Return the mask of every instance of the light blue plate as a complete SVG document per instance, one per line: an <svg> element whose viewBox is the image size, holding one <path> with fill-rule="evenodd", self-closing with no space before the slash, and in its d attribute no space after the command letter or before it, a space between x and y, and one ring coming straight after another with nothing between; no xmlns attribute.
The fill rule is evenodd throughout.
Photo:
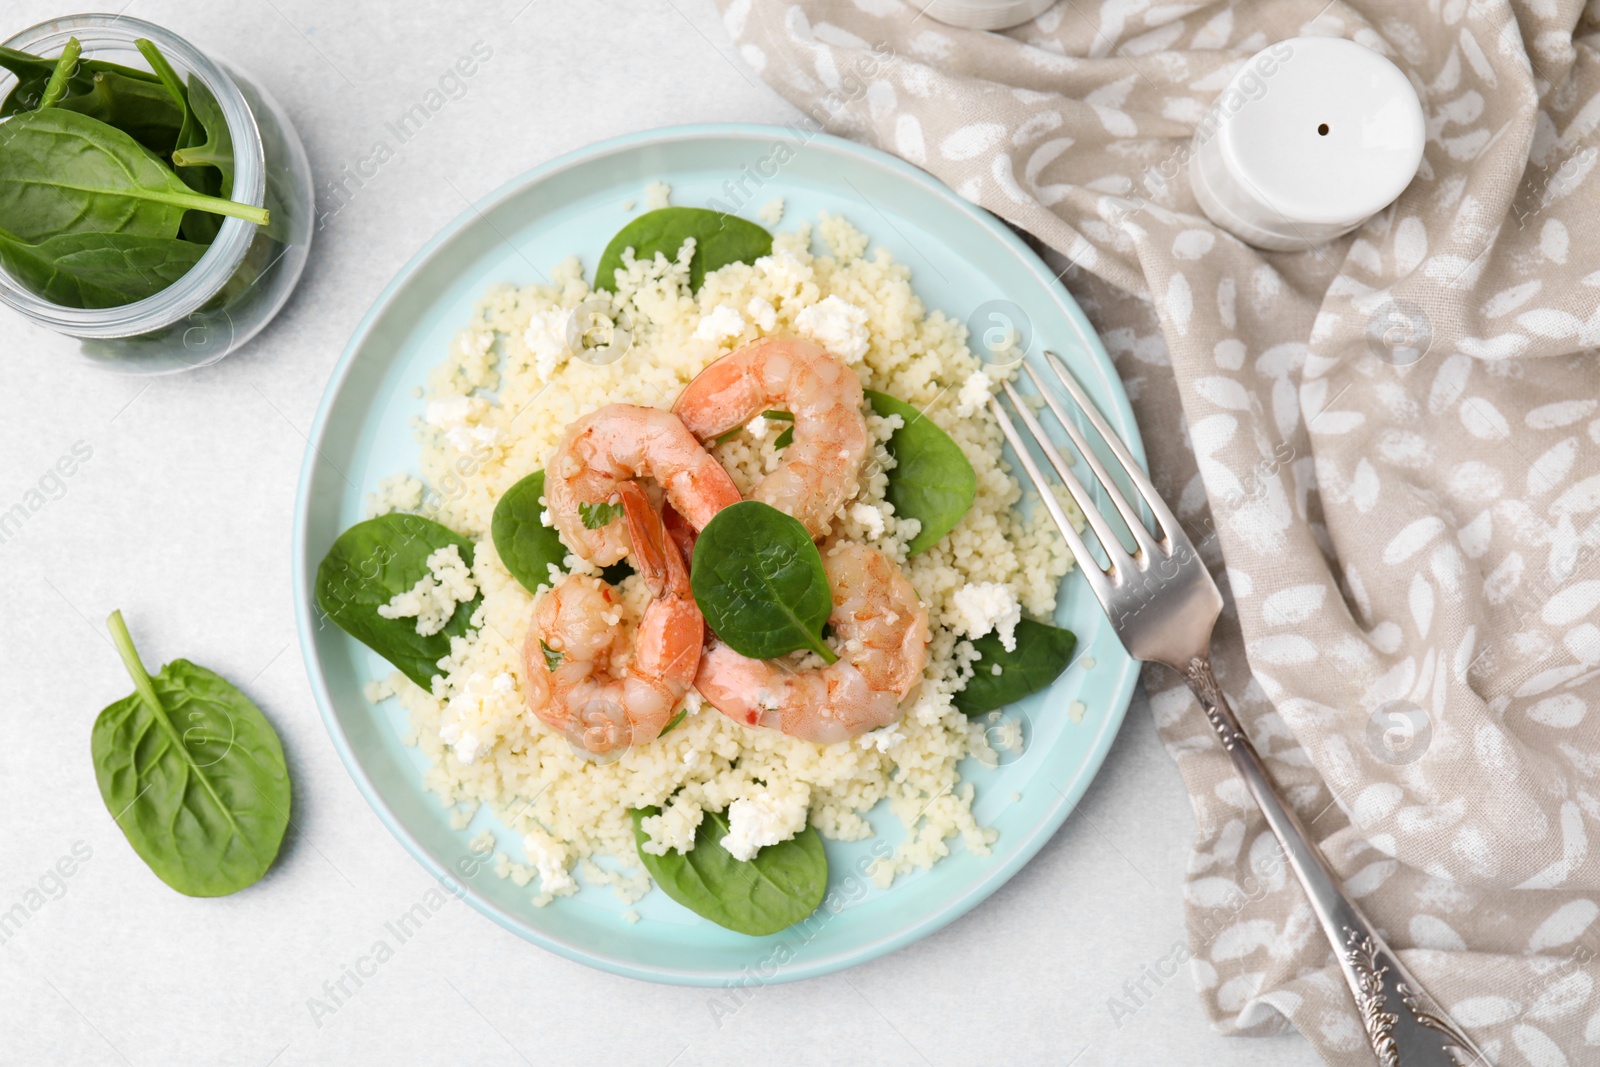
<svg viewBox="0 0 1600 1067"><path fill-rule="evenodd" d="M655 890L635 906L643 921L630 925L613 894L597 887L537 909L531 893L474 861L466 841L486 827L496 830L502 848L521 859L518 839L481 812L467 830L452 830L449 812L421 788L422 758L400 741L407 722L394 700L374 708L361 695L364 682L387 675L388 664L318 616L314 596L315 568L339 532L362 518L363 497L384 475L417 468L417 447L406 424L423 406L410 392L442 358L478 296L493 282L526 283L574 252L590 270L611 236L633 216L623 202L641 201L650 180L668 181L674 204L725 206L742 183L740 212L748 217L774 197L785 198L787 227L824 211L844 215L912 269L915 287L927 306L964 322L985 302L1002 298L1027 309L1033 332L1029 359L1047 347L1063 355L1137 456L1143 453L1128 403L1104 350L1078 307L1041 262L1006 226L912 165L848 141L752 124L670 128L611 140L554 160L513 181L452 222L403 268L359 325L328 385L302 466L293 549L301 648L331 740L357 784L389 829L429 871L502 926L564 956L623 975L681 984L714 985L749 974L780 982L824 974L877 957L932 932L981 902L1026 863L1061 825L1103 761L1125 712L1138 671L1080 578L1070 578L1056 620L1078 634L1081 657L1054 685L1006 712L1024 721L1027 749L990 771L968 760L963 775L977 786L976 819L1001 833L989 856L974 855L960 846L930 871L904 876L889 890L868 889L861 876L873 842L826 845L832 871L829 900L808 925L765 938L742 936L701 919ZM898 823L886 810L871 813L883 841L899 840ZM1088 709L1079 722L1070 720L1074 700Z"/></svg>

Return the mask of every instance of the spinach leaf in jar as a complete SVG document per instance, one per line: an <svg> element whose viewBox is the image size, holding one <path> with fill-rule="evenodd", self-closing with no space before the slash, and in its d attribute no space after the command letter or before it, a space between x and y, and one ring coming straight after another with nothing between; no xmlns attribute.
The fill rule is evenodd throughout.
<svg viewBox="0 0 1600 1067"><path fill-rule="evenodd" d="M95 232L169 238L176 236L184 211L198 210L239 217L263 225L270 217L265 209L196 193L129 135L98 120L58 107L21 114L0 125L0 227L24 241L33 242L64 233Z"/></svg>
<svg viewBox="0 0 1600 1067"><path fill-rule="evenodd" d="M455 545L463 562L470 567L472 560L472 542L440 524L418 515L394 513L357 523L338 537L319 566L316 584L316 599L323 613L339 627L383 657L424 689L429 689L439 661L450 653L450 637L465 635L481 597L458 605L442 629L427 635L418 633L414 617L384 618L377 610L430 575L428 557L441 548Z"/></svg>
<svg viewBox="0 0 1600 1067"><path fill-rule="evenodd" d="M167 287L191 269L203 256L207 247L190 241L114 233L72 233L51 237L34 244L25 243L0 229L0 264L39 295L59 305L88 309L116 307L144 299Z"/></svg>
<svg viewBox="0 0 1600 1067"><path fill-rule="evenodd" d="M690 581L693 594L707 624L722 641L743 656L768 660L803 648L816 652L829 664L838 659L823 639L823 629L833 609L832 596L818 549L800 522L765 503L746 499L718 511L695 541Z"/></svg>
<svg viewBox="0 0 1600 1067"><path fill-rule="evenodd" d="M631 811L640 860L650 876L669 897L703 917L726 928L755 937L778 933L814 913L827 891L828 863L820 836L811 825L789 840L762 848L749 862L735 859L720 843L731 830L725 813L704 811L692 848L686 853L669 852L659 857L643 851L648 835L642 830L642 819L660 813L658 806Z"/></svg>
<svg viewBox="0 0 1600 1067"><path fill-rule="evenodd" d="M97 783L105 804L132 847L157 876L182 894L207 897L231 894L260 880L277 856L289 820L291 789L281 743L274 729L254 703L218 674L183 659L171 661L152 677L143 666L119 611L107 620L115 644L135 684L135 693L106 707L96 719L90 739Z"/></svg>

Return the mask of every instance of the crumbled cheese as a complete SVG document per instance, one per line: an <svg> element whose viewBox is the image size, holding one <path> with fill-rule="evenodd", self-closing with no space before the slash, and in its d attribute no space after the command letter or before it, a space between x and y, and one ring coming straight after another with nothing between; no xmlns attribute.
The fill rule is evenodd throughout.
<svg viewBox="0 0 1600 1067"><path fill-rule="evenodd" d="M999 636L1002 646L1008 651L1014 651L1016 646L1015 629L1021 618L1020 604L1014 591L1008 585L992 582L966 584L952 596L952 604L959 617L956 623L957 630L970 638L977 638L993 632Z"/></svg>
<svg viewBox="0 0 1600 1067"><path fill-rule="evenodd" d="M999 663L995 663L991 665L991 674L997 677L1003 675L1003 666Z"/></svg>
<svg viewBox="0 0 1600 1067"><path fill-rule="evenodd" d="M772 200L763 205L757 213L758 219L769 228L777 228L781 222L784 213L785 205L784 199L780 197Z"/></svg>
<svg viewBox="0 0 1600 1067"><path fill-rule="evenodd" d="M562 895L576 891L578 885L567 869L566 849L541 829L524 836L524 849L536 867L540 882L541 894L547 896Z"/></svg>
<svg viewBox="0 0 1600 1067"><path fill-rule="evenodd" d="M858 502L851 505L848 513L850 518L862 526L869 540L875 540L881 537L885 530L885 518L881 509L874 505L862 502Z"/></svg>
<svg viewBox="0 0 1600 1067"><path fill-rule="evenodd" d="M763 332L772 332L776 326L776 310L772 304L764 298L757 296L751 298L745 309L746 316Z"/></svg>
<svg viewBox="0 0 1600 1067"><path fill-rule="evenodd" d="M549 381L557 369L567 360L571 353L568 341L568 328L569 312L561 308L532 314L523 339L533 359L535 372L542 381Z"/></svg>
<svg viewBox="0 0 1600 1067"><path fill-rule="evenodd" d="M993 381L986 372L979 370L971 373L964 381L957 395L956 414L960 417L970 417L986 409L993 385Z"/></svg>
<svg viewBox="0 0 1600 1067"><path fill-rule="evenodd" d="M720 843L736 860L745 861L752 859L761 848L787 840L804 828L808 810L807 798L780 798L766 791L757 791L752 796L734 800L728 809L729 834L723 837Z"/></svg>
<svg viewBox="0 0 1600 1067"><path fill-rule="evenodd" d="M458 451L468 452L480 447L492 446L499 438L499 431L493 427L475 424L489 412L489 404L485 399L463 396L448 396L428 402L423 420L430 426L442 431L446 440Z"/></svg>
<svg viewBox="0 0 1600 1067"><path fill-rule="evenodd" d="M757 415L746 424L747 431L757 440L763 440L769 431L770 422L764 415Z"/></svg>
<svg viewBox="0 0 1600 1067"><path fill-rule="evenodd" d="M901 742L905 740L906 736L900 729L900 723L896 722L884 727L869 732L857 738L858 745L864 749L875 749L879 752L886 753Z"/></svg>
<svg viewBox="0 0 1600 1067"><path fill-rule="evenodd" d="M452 544L435 551L427 558L428 573L410 589L395 595L389 602L376 608L379 616L387 619L416 618L416 632L422 636L430 636L440 631L453 615L458 605L472 600L478 595L478 588L456 545Z"/></svg>
<svg viewBox="0 0 1600 1067"><path fill-rule="evenodd" d="M717 342L738 336L745 330L745 321L735 308L720 303L715 309L701 318L693 334L695 340Z"/></svg>
<svg viewBox="0 0 1600 1067"><path fill-rule="evenodd" d="M474 358L481 357L487 354L494 341L494 333L490 331L480 331L464 330L457 334L458 343L464 355Z"/></svg>
<svg viewBox="0 0 1600 1067"><path fill-rule="evenodd" d="M668 207L671 189L669 184L658 180L650 182L646 188L644 198L644 206L646 210L655 210Z"/></svg>
<svg viewBox="0 0 1600 1067"><path fill-rule="evenodd" d="M515 680L507 673L502 672L489 681L481 672L473 672L463 687L445 703L440 721L439 736L462 763L472 764L493 747L507 724L514 724L521 712L521 702L515 698L516 688Z"/></svg>
<svg viewBox="0 0 1600 1067"><path fill-rule="evenodd" d="M834 295L830 295L820 302L802 310L795 320L798 330L849 364L857 363L864 357L868 349L867 311Z"/></svg>

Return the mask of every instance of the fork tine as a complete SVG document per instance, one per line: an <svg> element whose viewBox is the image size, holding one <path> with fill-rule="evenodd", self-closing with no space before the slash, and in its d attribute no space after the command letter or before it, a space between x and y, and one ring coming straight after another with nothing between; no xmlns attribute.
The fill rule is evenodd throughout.
<svg viewBox="0 0 1600 1067"><path fill-rule="evenodd" d="M1054 468L1099 541L1108 560L1114 585L1122 574L1130 574L1138 569L1136 561L1130 556L1100 511L1091 494L1071 469L1071 465L1055 447L1021 395L1010 382L1006 380L1001 386L1032 436L1036 445ZM1042 496L1047 498L1053 496L1047 483L1036 479Z"/></svg>
<svg viewBox="0 0 1600 1067"><path fill-rule="evenodd" d="M1053 389L1048 388L1038 372L1024 360L1022 367L1039 390L1041 395L1089 466L1128 527L1137 544L1147 553L1153 556L1165 555L1164 551L1145 526L1137 508L1130 502L1113 479L1086 437L1071 418Z"/></svg>
<svg viewBox="0 0 1600 1067"><path fill-rule="evenodd" d="M989 406L1027 474L1039 492L1044 505L1061 532L1092 590L1105 609L1110 612L1114 591L1108 577L1050 489L1048 483L1015 425L997 398L991 396Z"/></svg>
<svg viewBox="0 0 1600 1067"><path fill-rule="evenodd" d="M1044 355L1056 376L1108 446L1145 504L1150 509L1160 528L1168 550L1181 546L1192 548L1192 544L1174 515L1141 467L1060 357L1053 351L1045 350ZM1107 485L1114 498L1118 495L1097 466L1096 473Z"/></svg>

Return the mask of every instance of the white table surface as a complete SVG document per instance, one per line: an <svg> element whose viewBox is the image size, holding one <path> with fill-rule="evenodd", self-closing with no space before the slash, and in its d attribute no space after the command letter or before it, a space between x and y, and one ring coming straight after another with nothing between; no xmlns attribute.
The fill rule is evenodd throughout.
<svg viewBox="0 0 1600 1067"><path fill-rule="evenodd" d="M320 189L479 39L495 52L471 83L321 233L298 292L279 319L248 348L213 368L153 381L118 377L73 363L57 339L0 310L0 512L19 500L78 441L94 452L64 491L1 545L0 656L8 689L0 704L0 912L10 908L74 845L93 854L0 948L0 1064L560 1064L605 1059L630 1065L788 1063L978 1064L1309 1064L1317 1061L1300 1038L1223 1039L1204 1021L1185 974L1158 989L1135 1016L1116 1025L1107 1002L1183 938L1180 880L1193 832L1189 804L1140 696L1102 773L1066 825L1025 870L974 912L920 943L841 975L757 990L735 1015L716 1015L713 991L657 986L604 974L531 946L453 900L330 1017L314 1018L308 1005L432 884L363 802L322 730L295 640L289 569L291 513L306 429L346 337L391 275L440 227L474 199L549 157L616 134L690 121L787 121L798 114L737 61L710 0L500 0L389 15L386 3L300 0L135 0L127 13L159 23L252 71L287 107L305 142ZM183 655L235 679L275 722L289 758L298 826L262 883L227 899L191 900L165 887L138 861L101 804L88 755L94 715L131 689L102 621L120 606L151 665ZM68 10L52 0L10 0L0 37Z"/></svg>

